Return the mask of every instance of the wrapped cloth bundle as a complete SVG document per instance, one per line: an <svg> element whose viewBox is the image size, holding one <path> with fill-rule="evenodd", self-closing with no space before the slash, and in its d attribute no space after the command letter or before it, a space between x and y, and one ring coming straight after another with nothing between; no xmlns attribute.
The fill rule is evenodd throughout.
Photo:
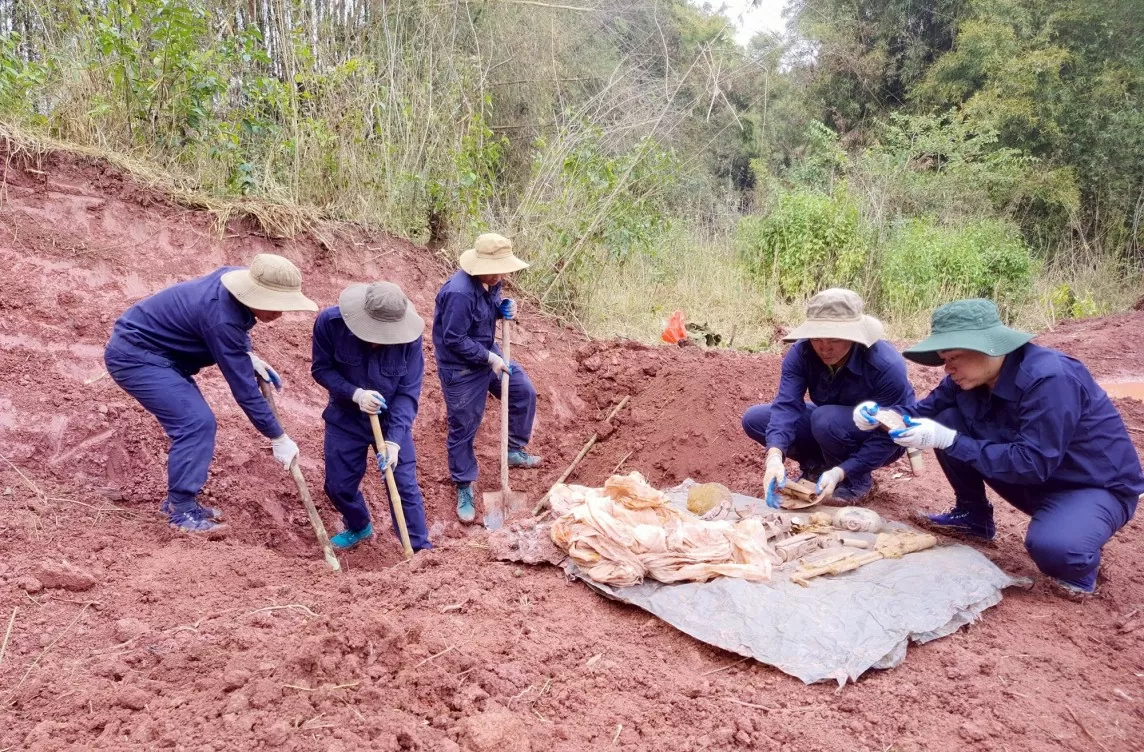
<svg viewBox="0 0 1144 752"><path fill-rule="evenodd" d="M638 472L610 477L603 489L558 485L550 493L553 511L559 516L550 529L553 542L570 556L586 576L599 583L622 587L640 584L646 576L664 583L687 581L704 582L718 576L735 577L758 582L770 581L772 565L781 562L767 541L769 532L763 521L753 517L738 522L706 521L670 505L666 496L650 486Z"/></svg>

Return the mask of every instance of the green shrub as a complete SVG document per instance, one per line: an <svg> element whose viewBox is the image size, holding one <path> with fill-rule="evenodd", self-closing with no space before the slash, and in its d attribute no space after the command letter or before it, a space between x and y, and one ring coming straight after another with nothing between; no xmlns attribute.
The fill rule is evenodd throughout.
<svg viewBox="0 0 1144 752"><path fill-rule="evenodd" d="M842 190L833 196L811 191L796 191L782 193L775 208L768 216L744 218L739 224L737 239L741 256L753 276L761 282L770 282L783 298L793 299L809 295L827 287L840 286L860 287L860 273L867 262L869 247L868 238L857 208Z"/></svg>
<svg viewBox="0 0 1144 752"><path fill-rule="evenodd" d="M900 223L895 229L885 250L880 279L880 308L900 314L931 309L942 303L961 298L981 297L995 300L1005 316L1029 295L1036 265L1017 228L1011 222L990 219L978 220L959 227L940 226L926 220L912 219Z"/></svg>

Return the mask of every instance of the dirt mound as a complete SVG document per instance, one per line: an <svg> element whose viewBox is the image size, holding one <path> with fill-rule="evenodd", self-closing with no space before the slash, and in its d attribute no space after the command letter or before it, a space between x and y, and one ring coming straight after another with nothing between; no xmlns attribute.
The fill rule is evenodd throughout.
<svg viewBox="0 0 1144 752"><path fill-rule="evenodd" d="M326 242L267 239L244 221L231 221L220 236L210 215L182 210L100 164L54 154L37 163L8 162L0 210L0 454L0 516L5 556L0 562L0 632L14 624L0 663L0 749L200 749L459 750L705 749L760 748L797 752L824 749L1133 749L1144 726L1144 562L1135 521L1107 549L1104 596L1081 607L1055 599L1039 581L1030 592L1013 593L970 629L915 650L900 669L872 674L853 687L804 686L776 671L696 642L636 609L605 601L548 568L490 563L484 533L456 524L444 452L444 411L431 359L415 435L429 522L440 548L405 563L388 535L343 557L344 575L331 576L320 558L292 486L213 370L199 380L220 424L208 496L232 522L226 540L210 541L171 533L155 514L164 489L164 440L158 424L102 374L101 350L114 320L128 304L170 283L270 250L288 256L303 269L307 294L328 306L348 283L381 277L399 283L425 315L448 269L436 256L396 239L347 230ZM537 500L621 397L632 397L572 479L596 484L616 469L638 469L660 487L690 477L757 494L762 455L738 428L743 409L773 396L779 371L778 357L590 340L527 309L514 350L540 390L535 449L548 459L542 470L515 473L513 482ZM329 528L338 522L320 491L323 390L308 376L310 317L290 315L254 331L255 345L288 382L280 403L287 428L302 447L303 467ZM1103 377L1144 374L1143 313L1064 325L1038 340L1081 356ZM905 462L878 473L874 507L892 518L953 501L930 456L927 476L912 480ZM984 552L1013 574L1035 574L1022 545L1025 519L1000 505L998 543ZM495 485L496 420L488 420L477 441L485 483ZM1127 422L1144 437L1144 405L1121 400ZM911 370L922 393L940 377L932 368ZM373 503L383 499L377 479L368 478L365 491Z"/></svg>

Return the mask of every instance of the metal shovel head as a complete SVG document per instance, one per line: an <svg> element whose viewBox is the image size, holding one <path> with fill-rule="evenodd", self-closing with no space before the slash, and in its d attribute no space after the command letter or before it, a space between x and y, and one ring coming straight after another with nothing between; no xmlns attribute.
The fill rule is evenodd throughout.
<svg viewBox="0 0 1144 752"><path fill-rule="evenodd" d="M481 495L485 511L483 523L487 530L498 530L503 527L505 519L514 513L526 508L528 502L527 497L524 493L510 490L506 495L503 491L486 492Z"/></svg>

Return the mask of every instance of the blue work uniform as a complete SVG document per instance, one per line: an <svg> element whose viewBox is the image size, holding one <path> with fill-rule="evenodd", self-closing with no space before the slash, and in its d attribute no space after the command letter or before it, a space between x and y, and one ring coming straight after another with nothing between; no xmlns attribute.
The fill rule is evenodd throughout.
<svg viewBox="0 0 1144 752"><path fill-rule="evenodd" d="M132 305L117 319L103 358L111 378L158 419L170 441L168 456L168 502L174 515L195 508L197 496L205 484L214 449L216 421L193 378L202 368L218 364L236 401L259 432L273 440L284 433L257 385L257 378L249 354L252 349L249 333L256 321L251 311L237 300L220 282L223 274L237 267L220 269L208 275L172 286Z"/></svg>
<svg viewBox="0 0 1144 752"><path fill-rule="evenodd" d="M905 361L889 342L879 340L870 346L854 343L845 364L834 368L828 367L814 351L809 340L798 340L783 358L778 394L772 403L753 406L744 413L741 423L748 436L767 447L775 447L799 463L804 475L814 476L832 467L841 467L845 473L844 485L854 489L869 488L871 471L897 460L903 452L884 431L861 431L853 422L853 407L869 399L881 405L900 404L913 405L916 394L908 379Z"/></svg>
<svg viewBox="0 0 1144 752"><path fill-rule="evenodd" d="M1090 591L1095 584L1102 546L1133 517L1144 484L1140 461L1119 412L1082 363L1055 350L1029 343L1007 355L995 386L963 390L948 377L912 409L902 411L918 417L927 417L959 433L950 447L935 454L953 489L959 508L989 515L984 484L1031 518L1024 545L1042 573Z"/></svg>
<svg viewBox="0 0 1144 752"><path fill-rule="evenodd" d="M443 286L436 297L433 330L434 353L448 417L447 453L451 479L459 485L475 482L478 474L478 466L473 446L476 433L482 420L488 394L500 398L500 380L488 363L488 352L504 356L495 343L496 321L500 317L501 283L486 289L480 280L459 269ZM530 439L536 412L536 391L524 370L515 362L510 364L509 399L509 451L524 447Z"/></svg>
<svg viewBox="0 0 1144 752"><path fill-rule="evenodd" d="M330 393L329 402L322 415L325 422L325 492L342 516L347 530L358 533L370 524L370 513L359 488L368 464L368 448L375 444L369 418L352 399L357 388L379 392L386 401L387 409L379 415L384 440L399 445L398 463L392 472L400 497L411 545L414 551L432 548L426 525L422 497L416 477L416 456L412 433L412 424L417 414L425 367L421 336L411 343L396 345L374 345L357 338L345 324L338 306L323 309L316 318L313 333L311 372L315 380ZM397 528L391 505L391 516L395 533Z"/></svg>

